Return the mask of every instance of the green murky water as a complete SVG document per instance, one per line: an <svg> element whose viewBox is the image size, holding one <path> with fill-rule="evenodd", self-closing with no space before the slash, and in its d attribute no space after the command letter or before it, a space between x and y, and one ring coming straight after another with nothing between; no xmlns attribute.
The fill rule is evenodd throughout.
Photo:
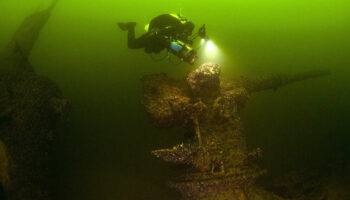
<svg viewBox="0 0 350 200"><path fill-rule="evenodd" d="M154 149L175 144L183 138L183 130L158 130L150 124L140 102L142 93L140 79L143 75L164 72L174 77L181 77L194 68L186 64L173 65L167 61L155 62L141 50L128 50L126 44L126 33L117 29L116 22L137 21L137 34L141 35L144 26L155 16L165 13L181 13L196 24L196 28L206 23L208 33L219 49L218 56L205 60L221 63L223 76L230 77L245 75L250 76L273 73L296 72L321 68L331 68L333 76L297 83L280 89L275 92L265 92L254 95L243 112L243 118L249 146L259 146L265 151L261 166L269 170L268 178L272 178L292 169L321 166L339 159L349 159L350 89L350 12L350 3L346 0L309 0L303 1L281 0L258 0L176 1L154 0L143 1L137 0L122 1L110 0L60 0L55 8L49 21L43 30L30 58L37 72L46 76L57 82L66 96L72 102L72 112L68 122L63 122L59 129L55 146L55 175L52 180L55 185L55 195L60 199L177 199L178 195L165 186L174 170L153 157L149 152ZM0 49L4 48L14 32L24 18L31 13L43 9L51 3L46 0L0 0Z"/></svg>

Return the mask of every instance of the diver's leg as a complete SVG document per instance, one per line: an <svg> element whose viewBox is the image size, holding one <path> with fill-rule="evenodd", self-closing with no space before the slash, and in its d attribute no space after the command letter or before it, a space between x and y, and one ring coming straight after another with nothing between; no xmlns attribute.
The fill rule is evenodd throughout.
<svg viewBox="0 0 350 200"><path fill-rule="evenodd" d="M135 38L135 31L134 29L130 29L128 32L128 48L133 49L145 48L146 47L148 43L148 39L149 37L147 33L145 34L144 34L138 38Z"/></svg>
<svg viewBox="0 0 350 200"><path fill-rule="evenodd" d="M145 34L138 38L135 38L135 29L136 23L134 22L130 22L126 23L118 23L118 25L122 30L127 31L128 31L128 48L133 49L137 49L146 47L147 41L147 34Z"/></svg>
<svg viewBox="0 0 350 200"><path fill-rule="evenodd" d="M135 27L131 27L133 28L129 28L128 31L128 48L133 49L141 48L141 46L140 48L136 41L135 34Z"/></svg>

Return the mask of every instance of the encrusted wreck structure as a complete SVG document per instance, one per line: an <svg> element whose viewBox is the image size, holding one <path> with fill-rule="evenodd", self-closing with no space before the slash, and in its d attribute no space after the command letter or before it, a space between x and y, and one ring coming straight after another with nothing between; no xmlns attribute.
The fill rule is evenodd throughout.
<svg viewBox="0 0 350 200"><path fill-rule="evenodd" d="M41 30L49 18L50 14L56 3L55 0L52 5L46 10L28 16L20 26L10 42L0 56L0 199L24 200L51 199L49 181L49 169L50 145L54 135L54 130L56 122L59 118L66 115L69 109L69 103L63 98L60 90L54 82L45 77L36 74L28 59L31 51L35 43L39 36Z"/></svg>
<svg viewBox="0 0 350 200"><path fill-rule="evenodd" d="M192 138L185 142L168 149L155 150L151 153L165 161L174 163L183 166L183 173L169 184L183 195L183 199L219 200L226 199L248 200L257 199L284 199L272 193L257 186L253 182L260 176L266 172L253 162L261 157L261 149L248 150L239 114L252 93L271 89L275 90L287 84L330 74L329 70L314 71L296 74L274 75L264 76L253 79L243 78L232 80L225 80L220 77L220 67L216 64L207 63L202 65L195 70L189 73L185 79L177 80L169 78L164 74L159 74L146 76L142 79L143 85L143 103L149 116L158 128L167 128L175 126L182 126L192 133Z"/></svg>

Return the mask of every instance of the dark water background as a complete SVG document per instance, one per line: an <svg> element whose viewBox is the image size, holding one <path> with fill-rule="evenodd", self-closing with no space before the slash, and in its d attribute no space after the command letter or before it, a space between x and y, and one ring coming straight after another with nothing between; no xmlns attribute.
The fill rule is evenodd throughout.
<svg viewBox="0 0 350 200"><path fill-rule="evenodd" d="M143 75L162 72L168 73L172 77L181 77L194 68L185 64L174 66L166 61L155 62L141 50L131 51L126 48L126 33L119 30L114 23L121 21L138 21L137 32L142 33L144 25L154 17L160 14L180 11L197 25L207 24L208 33L220 50L219 55L211 60L222 64L222 73L224 77L255 76L272 73L285 73L328 68L332 69L332 76L301 82L274 91L267 91L253 95L242 114L249 147L262 147L264 154L261 166L269 171L267 178L271 179L290 170L308 167L321 167L329 163L344 159L349 159L350 89L350 3L345 0L309 0L303 1L281 0L267 0L169 1L151 0L147 1L131 0L126 1L106 0L60 0L34 49L30 58L37 72L46 76L57 82L64 94L72 102L72 112L69 120L61 123L57 134L54 159L55 175L53 179L56 195L60 199L177 199L177 194L167 188L165 184L174 172L170 166L152 157L151 150L163 147L169 147L181 141L184 131L180 129L166 130L157 130L149 122L141 104L142 91L140 79ZM43 0L0 0L0 48L4 47L24 17L35 11L45 8L50 2Z"/></svg>

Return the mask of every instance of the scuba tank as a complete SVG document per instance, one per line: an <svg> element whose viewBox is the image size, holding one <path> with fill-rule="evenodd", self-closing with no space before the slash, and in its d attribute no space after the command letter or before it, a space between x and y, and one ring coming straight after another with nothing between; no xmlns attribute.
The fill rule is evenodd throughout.
<svg viewBox="0 0 350 200"><path fill-rule="evenodd" d="M194 64L194 62L197 58L197 52L191 47L183 42L179 40L175 40L177 41L171 41L168 48L170 52L181 59L181 60L190 64Z"/></svg>

